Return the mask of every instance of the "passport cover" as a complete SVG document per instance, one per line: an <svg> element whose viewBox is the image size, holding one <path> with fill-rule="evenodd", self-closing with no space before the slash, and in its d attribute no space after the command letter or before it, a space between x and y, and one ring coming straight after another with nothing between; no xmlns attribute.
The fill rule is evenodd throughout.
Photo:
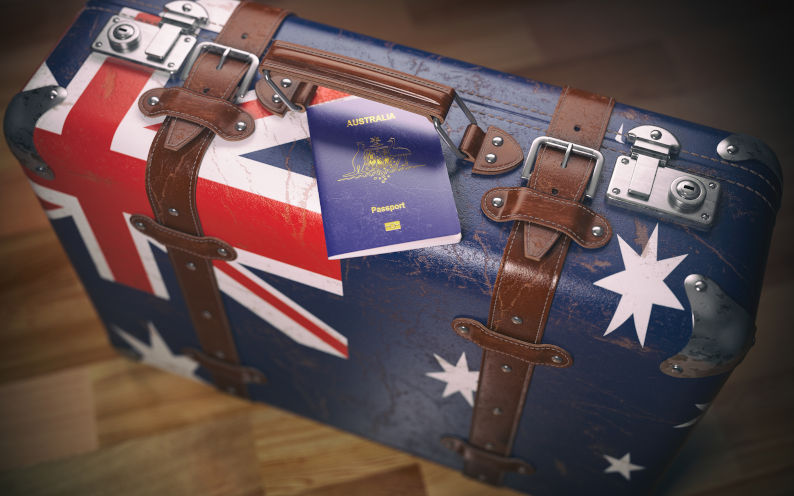
<svg viewBox="0 0 794 496"><path fill-rule="evenodd" d="M428 118L355 96L340 100L308 107L308 121L327 249L329 260L393 252L459 242L461 237L460 225L439 137Z"/></svg>

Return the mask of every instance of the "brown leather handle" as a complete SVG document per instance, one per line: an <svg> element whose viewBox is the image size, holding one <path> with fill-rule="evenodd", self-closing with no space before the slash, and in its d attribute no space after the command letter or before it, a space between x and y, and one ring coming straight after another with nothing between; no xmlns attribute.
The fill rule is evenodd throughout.
<svg viewBox="0 0 794 496"><path fill-rule="evenodd" d="M276 40L261 61L260 70L286 75L302 81L326 87L379 102L425 116L434 117L443 122L455 97L455 90L451 87L388 68L348 57L304 46Z"/></svg>

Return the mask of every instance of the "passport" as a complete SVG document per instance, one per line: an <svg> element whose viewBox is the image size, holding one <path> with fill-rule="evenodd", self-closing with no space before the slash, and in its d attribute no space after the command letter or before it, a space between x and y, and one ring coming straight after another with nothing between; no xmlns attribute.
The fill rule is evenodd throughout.
<svg viewBox="0 0 794 496"><path fill-rule="evenodd" d="M328 256L329 259L341 259L414 249L459 242L461 238L460 223L439 138L431 122L425 117L358 97L351 97L313 106L306 109Z"/></svg>

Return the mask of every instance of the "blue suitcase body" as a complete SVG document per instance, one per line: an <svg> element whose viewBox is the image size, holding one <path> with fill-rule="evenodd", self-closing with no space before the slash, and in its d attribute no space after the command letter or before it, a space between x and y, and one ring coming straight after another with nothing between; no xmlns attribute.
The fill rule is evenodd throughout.
<svg viewBox="0 0 794 496"><path fill-rule="evenodd" d="M600 150L606 159L590 207L608 218L616 234L606 246L593 251L571 246L551 307L543 342L564 347L575 359L570 369L538 368L532 381L512 454L533 464L537 472L529 476L508 474L505 485L531 494L638 494L649 490L682 444L694 422L718 392L744 349L743 340L733 357L716 357L702 340L720 340L720 331L708 322L737 321L749 341L767 253L781 193L781 177L773 158L756 141L617 103ZM268 403L457 469L463 462L439 442L442 435L468 436L481 349L452 332L450 320L461 315L486 322L493 286L511 224L490 222L480 211L480 199L491 187L523 185L520 169L500 176L477 176L447 150L447 161L464 239L458 244L334 262L284 259L264 254L271 265L240 260L238 267L215 269L229 278L223 297L243 363L264 372L268 383L249 387L252 400ZM142 179L149 142L121 143L120 136L140 91L132 77L112 88L99 85L96 78L137 73L144 85L164 81L168 74L112 60L90 48L103 26L124 7L157 16L166 1L121 1L90 1L23 93L34 96L55 86L64 88L68 98L100 98L103 87L116 111L102 109L96 101L73 106L56 119L57 105L26 135L6 127L10 146L31 169L27 173L116 347L172 371L210 382L210 375L179 351L199 345L165 251L127 235L126 214L134 213L144 192L133 189ZM545 134L561 89L290 16L275 38L372 62L453 86L482 124L499 126L515 136L526 150L534 139ZM619 157L631 155L627 132L645 124L672 132L682 147L669 166L716 182L721 193L711 225L706 231L606 200ZM313 168L309 136L297 134L276 143L257 143L255 134L241 151L219 150L244 157L247 165L312 184ZM632 298L606 279L640 263L670 269L660 280L671 291ZM703 377L678 376L670 359L689 346L690 359L699 353L705 363L731 362L719 373ZM198 199L202 216L237 208L224 203L223 180L208 176ZM115 270L120 250L142 257L130 275ZM447 121L456 142L467 123L464 114L453 109ZM300 222L295 205L283 230L300 246ZM96 184L118 199L109 206L96 196ZM54 172L54 180L35 173L39 158ZM18 102L9 112L33 112L31 104ZM258 236L281 236L284 231L268 232L267 221ZM211 41L217 33L205 29L199 38ZM693 339L693 324L708 333ZM263 213L277 199L254 209ZM304 258L317 252L316 246L305 249ZM80 117L90 103L95 112ZM261 113L259 119L281 119ZM176 75L167 84L181 84Z"/></svg>

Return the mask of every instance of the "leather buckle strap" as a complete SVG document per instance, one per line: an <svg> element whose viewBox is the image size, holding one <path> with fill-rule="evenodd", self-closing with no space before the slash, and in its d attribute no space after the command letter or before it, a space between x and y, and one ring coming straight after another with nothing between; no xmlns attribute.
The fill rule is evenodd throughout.
<svg viewBox="0 0 794 496"><path fill-rule="evenodd" d="M600 177L604 161L604 157L598 150L569 141L557 139L547 136L542 136L533 140L528 153L522 173L522 179L529 180L540 148L542 146L546 146L566 151L560 166L562 168L566 168L572 153L595 159L596 163L590 177L585 195L586 198L591 199L594 197L596 188Z"/></svg>
<svg viewBox="0 0 794 496"><path fill-rule="evenodd" d="M608 242L611 230L606 219L580 204L588 184L594 180L599 148L613 107L612 99L564 87L547 133L552 137L537 141L527 160L532 172L527 187L494 189L485 194L482 203L483 212L490 218L500 222L514 220L494 287L487 326L471 320L455 319L471 329L468 338L484 347L470 433L464 454L464 474L494 485L500 485L506 471L518 471L515 466L503 462L510 457L535 365L545 359L546 344L541 344L553 298L571 239L588 248L596 248ZM561 347L554 347L558 352L557 361L570 365Z"/></svg>
<svg viewBox="0 0 794 496"><path fill-rule="evenodd" d="M216 69L220 71L228 57L249 62L248 70L240 82L236 96L236 102L240 102L247 92L254 77L259 63L259 59L257 55L247 51L234 48L229 46L214 42L207 41L197 44L187 59L183 73L182 78L186 80L189 76L190 71L199 56L203 51L207 51L219 54L220 58Z"/></svg>
<svg viewBox="0 0 794 496"><path fill-rule="evenodd" d="M475 118L452 87L385 67L329 52L282 41L275 41L263 57L260 68L264 78L257 83L257 93L265 106L269 103L264 95L270 94L293 111L300 111L304 109L290 101L274 79L273 74L285 74L292 84L300 82L323 86L399 108L429 118L434 125L442 140L461 159L473 162L473 172L481 174L496 174L508 171L517 166L523 159L523 152L519 144L507 132L492 126L485 132L478 126ZM442 125L453 103L457 103L470 122L460 146L456 146ZM259 89L260 85L269 88L269 93Z"/></svg>

